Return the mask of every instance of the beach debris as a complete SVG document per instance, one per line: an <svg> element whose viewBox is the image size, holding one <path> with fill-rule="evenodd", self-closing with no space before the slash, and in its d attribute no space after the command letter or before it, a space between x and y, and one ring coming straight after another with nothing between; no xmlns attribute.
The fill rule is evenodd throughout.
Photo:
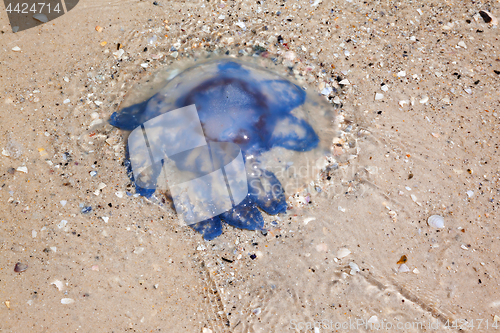
<svg viewBox="0 0 500 333"><path fill-rule="evenodd" d="M406 264L401 264L398 269L398 272L401 273L406 273L410 271L410 270Z"/></svg>
<svg viewBox="0 0 500 333"><path fill-rule="evenodd" d="M90 206L84 206L83 208L82 206L81 212L82 214L86 214L92 211L92 207Z"/></svg>
<svg viewBox="0 0 500 333"><path fill-rule="evenodd" d="M48 22L48 19L46 15L41 13L38 13L33 15L33 18L38 21L44 23Z"/></svg>
<svg viewBox="0 0 500 333"><path fill-rule="evenodd" d="M375 99L375 101L383 99L384 95L380 93L375 93L374 101Z"/></svg>
<svg viewBox="0 0 500 333"><path fill-rule="evenodd" d="M56 279L52 282L50 284L55 286L59 291L62 291L64 289L64 285L62 281Z"/></svg>
<svg viewBox="0 0 500 333"><path fill-rule="evenodd" d="M474 194L474 191L470 190L469 189L466 193L468 197L468 198L472 198Z"/></svg>
<svg viewBox="0 0 500 333"><path fill-rule="evenodd" d="M314 217L307 217L309 218L305 218L304 221L304 225L306 225L310 222L314 220L316 220L316 218Z"/></svg>
<svg viewBox="0 0 500 333"><path fill-rule="evenodd" d="M68 305L66 304L71 304L75 302L74 299L68 298L64 298L62 299L61 300L61 304Z"/></svg>
<svg viewBox="0 0 500 333"><path fill-rule="evenodd" d="M360 268L359 267L356 263L352 262L351 263L350 261L349 266L351 269L350 273L348 274L353 275L354 275L359 272L360 272Z"/></svg>
<svg viewBox="0 0 500 333"><path fill-rule="evenodd" d="M26 271L28 269L28 265L20 262L17 262L14 268L14 271L18 273L20 273Z"/></svg>
<svg viewBox="0 0 500 333"><path fill-rule="evenodd" d="M12 51L16 52L20 52L21 51L20 47L16 46L12 48Z"/></svg>
<svg viewBox="0 0 500 333"><path fill-rule="evenodd" d="M407 257L406 255L402 255L400 259L399 259L397 263L398 265L403 264L407 262Z"/></svg>
<svg viewBox="0 0 500 333"><path fill-rule="evenodd" d="M242 29L242 30L246 31L246 26L244 22L238 21L240 22L236 22L235 25L236 25Z"/></svg>
<svg viewBox="0 0 500 333"><path fill-rule="evenodd" d="M435 228L444 228L444 219L442 216L438 215L433 215L428 218L428 225Z"/></svg>
<svg viewBox="0 0 500 333"><path fill-rule="evenodd" d="M69 222L66 220L62 220L58 225L57 223L57 227L60 229L64 228L67 224Z"/></svg>
<svg viewBox="0 0 500 333"><path fill-rule="evenodd" d="M28 173L28 170L26 166L21 166L16 169L16 170L24 173Z"/></svg>
<svg viewBox="0 0 500 333"><path fill-rule="evenodd" d="M479 13L485 22L486 23L488 23L493 26L493 25L496 26L498 25L498 19L489 12L484 10L480 10Z"/></svg>
<svg viewBox="0 0 500 333"><path fill-rule="evenodd" d="M336 254L336 258L341 259L351 254L351 251L347 248L344 247L339 249Z"/></svg>

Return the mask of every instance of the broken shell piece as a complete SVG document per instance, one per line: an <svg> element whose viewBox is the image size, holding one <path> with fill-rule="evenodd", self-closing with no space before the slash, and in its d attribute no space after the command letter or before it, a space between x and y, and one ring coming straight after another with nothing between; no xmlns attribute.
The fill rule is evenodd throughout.
<svg viewBox="0 0 500 333"><path fill-rule="evenodd" d="M485 22L486 23L488 23L493 26L493 25L497 26L498 24L498 19L491 14L491 13L487 11L481 10L479 13Z"/></svg>
<svg viewBox="0 0 500 333"><path fill-rule="evenodd" d="M48 19L46 15L44 14L38 13L33 15L33 18L38 21L44 23L48 22Z"/></svg>
<svg viewBox="0 0 500 333"><path fill-rule="evenodd" d="M26 271L28 267L29 266L20 262L17 262L15 266L14 271L19 273L22 272Z"/></svg>
<svg viewBox="0 0 500 333"><path fill-rule="evenodd" d="M444 219L442 216L438 215L433 215L428 218L428 225L435 228L444 228Z"/></svg>
<svg viewBox="0 0 500 333"><path fill-rule="evenodd" d="M410 271L410 270L406 264L401 264L398 269L398 272L401 273L406 273Z"/></svg>
<svg viewBox="0 0 500 333"><path fill-rule="evenodd" d="M12 51L17 52L21 51L21 49L17 46L16 46L12 48Z"/></svg>
<svg viewBox="0 0 500 333"><path fill-rule="evenodd" d="M55 285L56 288L60 291L62 291L64 287L64 285L62 281L58 280L54 280L51 284L51 285Z"/></svg>
<svg viewBox="0 0 500 333"><path fill-rule="evenodd" d="M429 99L428 96L424 96L419 102L422 104L423 104L427 103Z"/></svg>
<svg viewBox="0 0 500 333"><path fill-rule="evenodd" d="M64 298L62 299L61 300L61 304L70 304L74 303L74 300L70 298Z"/></svg>
<svg viewBox="0 0 500 333"><path fill-rule="evenodd" d="M304 220L304 225L306 225L310 222L314 220L316 220L316 218L314 217L309 217L305 219Z"/></svg>
<svg viewBox="0 0 500 333"><path fill-rule="evenodd" d="M349 265L351 269L350 274L350 275L354 275L359 272L360 272L360 269L358 265L353 262L350 262Z"/></svg>
<svg viewBox="0 0 500 333"><path fill-rule="evenodd" d="M345 248L341 248L337 251L336 258L341 259L349 255L352 252L349 249Z"/></svg>
<svg viewBox="0 0 500 333"><path fill-rule="evenodd" d="M375 101L383 99L384 95L380 93L376 93L374 98L375 100Z"/></svg>
<svg viewBox="0 0 500 333"><path fill-rule="evenodd" d="M28 170L26 166L20 166L22 167L18 167L16 170L24 173L28 173Z"/></svg>

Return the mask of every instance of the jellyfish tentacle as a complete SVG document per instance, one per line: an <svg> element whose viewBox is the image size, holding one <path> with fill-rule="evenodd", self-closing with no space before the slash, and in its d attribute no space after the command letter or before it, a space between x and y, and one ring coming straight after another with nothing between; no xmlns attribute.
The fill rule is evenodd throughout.
<svg viewBox="0 0 500 333"><path fill-rule="evenodd" d="M219 215L224 221L226 223L238 228L252 230L262 230L264 224L264 220L261 214L256 205L248 195L241 203L237 205L232 209L220 215Z"/></svg>
<svg viewBox="0 0 500 333"><path fill-rule="evenodd" d="M251 177L249 177L249 196L253 202L269 215L275 215L279 213L285 213L287 209L287 205L283 187L275 175L270 171L263 169L256 169Z"/></svg>
<svg viewBox="0 0 500 333"><path fill-rule="evenodd" d="M193 224L188 225L193 229L201 234L205 240L211 240L217 237L222 234L222 222L219 216L216 216L209 219Z"/></svg>

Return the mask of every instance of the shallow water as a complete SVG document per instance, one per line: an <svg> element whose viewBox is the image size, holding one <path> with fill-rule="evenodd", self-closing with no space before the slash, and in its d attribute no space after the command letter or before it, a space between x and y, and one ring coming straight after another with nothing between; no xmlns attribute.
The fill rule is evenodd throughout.
<svg viewBox="0 0 500 333"><path fill-rule="evenodd" d="M38 29L26 30L22 36L10 33L5 15L1 17L0 62L1 148L18 147L19 157L1 155L0 226L0 327L7 332L38 331L201 331L206 327L215 332L304 331L311 321L344 322L373 319L394 323L434 322L442 329L448 320L459 320L467 331L486 331L486 321L491 326L499 310L496 255L498 251L498 141L498 52L495 41L498 30L473 17L484 5L455 3L447 7L402 3L393 6L355 1L332 5L326 2L274 4L191 2L154 5L149 2L106 3L82 0L70 13ZM253 55L256 41L286 69L291 66L295 76L317 92L345 77L350 83L340 95L339 129L345 132L335 144L338 167L317 180L322 192L307 191L287 200L292 209L278 219L266 217L267 235L227 227L215 241L206 242L190 228L179 227L174 213L132 195L133 189L123 166L124 138L117 130L99 123L116 111L127 93L154 68L166 66L201 48L237 56L240 50ZM425 220L435 213L445 217L445 229L430 229ZM399 274L399 259L406 254L409 272ZM433 331L429 326L404 328L407 332ZM29 265L23 273L13 272L17 261ZM125 52L120 61L115 55L119 42ZM340 248L350 249L351 253L338 260ZM490 11L498 16L498 3L491 3ZM156 46L147 42L155 34L159 38ZM384 99L374 101L375 92L384 93ZM91 213L81 214L82 207L92 206ZM60 304L65 297L75 300L70 304ZM101 34L94 29L96 24L105 28ZM11 170L26 166L28 173ZM462 40L468 49L457 45Z"/></svg>

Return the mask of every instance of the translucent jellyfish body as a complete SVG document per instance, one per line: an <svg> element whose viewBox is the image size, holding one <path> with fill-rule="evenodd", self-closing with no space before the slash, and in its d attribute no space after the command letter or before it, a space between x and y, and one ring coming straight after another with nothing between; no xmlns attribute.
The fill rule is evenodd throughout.
<svg viewBox="0 0 500 333"><path fill-rule="evenodd" d="M136 187L136 192L146 197L166 193L173 202L180 220L201 233L205 239L213 239L222 233L222 222L244 229L259 230L265 225L260 209L270 215L285 213L287 208L286 197L305 187L326 164L334 134L335 113L331 105L316 94L308 94L304 88L254 61L241 61L230 58L218 58L193 64L186 67L163 70L149 76L129 93L120 110L111 116L110 124L128 132L127 163L129 174Z"/></svg>

